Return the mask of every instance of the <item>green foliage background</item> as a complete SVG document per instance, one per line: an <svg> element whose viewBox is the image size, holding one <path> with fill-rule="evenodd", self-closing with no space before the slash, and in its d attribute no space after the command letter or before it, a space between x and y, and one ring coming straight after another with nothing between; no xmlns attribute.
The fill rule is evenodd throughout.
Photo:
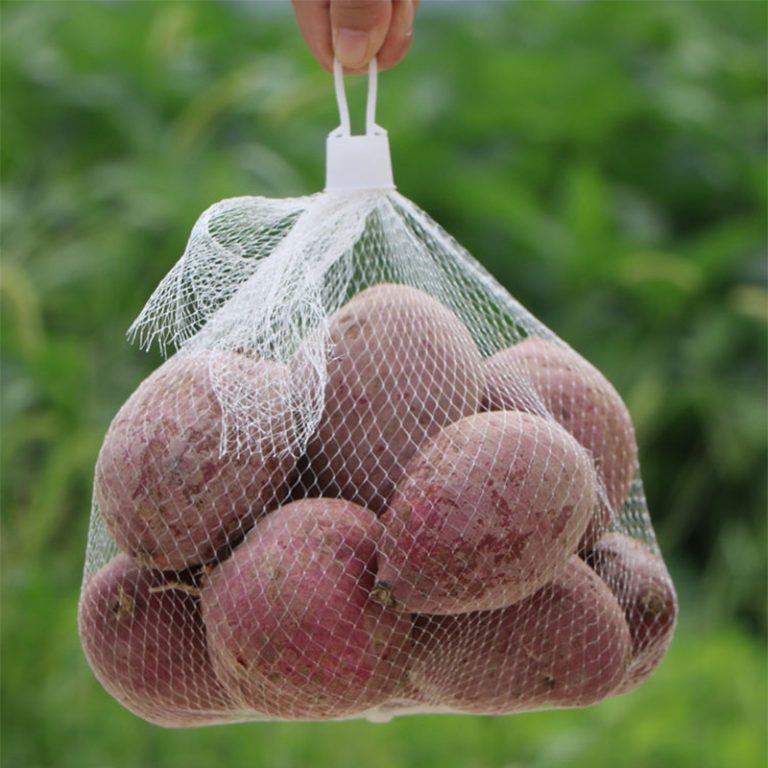
<svg viewBox="0 0 768 768"><path fill-rule="evenodd" d="M296 196L317 190L323 183L324 137L337 121L330 77L316 66L300 40L286 2L43 2L2 2L2 281L2 751L7 766L158 766L387 766L684 766L761 765L766 761L766 407L766 4L758 2L423 2L412 51L403 64L380 78L379 122L389 129L398 188L444 225L533 312L604 371L626 398L636 423L648 501L661 543L680 590L682 618L677 640L658 675L639 692L584 711L541 713L507 718L419 717L389 723L239 725L189 732L166 732L139 721L116 705L94 680L78 648L76 614L95 456L112 414L160 358L126 345L123 332L179 254L197 215L216 199L238 195ZM352 102L361 111L365 83L350 83Z"/></svg>

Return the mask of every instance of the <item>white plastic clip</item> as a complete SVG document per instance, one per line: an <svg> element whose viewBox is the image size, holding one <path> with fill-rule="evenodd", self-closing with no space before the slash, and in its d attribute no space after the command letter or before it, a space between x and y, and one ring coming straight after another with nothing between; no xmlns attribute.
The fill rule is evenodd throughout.
<svg viewBox="0 0 768 768"><path fill-rule="evenodd" d="M338 61L334 60L334 83L340 118L340 126L329 134L326 143L326 191L383 190L395 188L387 132L375 123L375 114L377 87L377 65L375 57L369 64L369 83L366 113L366 134L351 136L349 111L344 86L343 70Z"/></svg>

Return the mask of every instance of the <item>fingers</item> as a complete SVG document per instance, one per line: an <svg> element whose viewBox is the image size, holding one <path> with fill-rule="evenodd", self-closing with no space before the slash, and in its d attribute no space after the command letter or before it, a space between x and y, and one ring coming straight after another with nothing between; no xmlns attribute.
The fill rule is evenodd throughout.
<svg viewBox="0 0 768 768"><path fill-rule="evenodd" d="M389 68L400 62L410 47L412 36L413 19L420 0L393 0L392 15L389 30L384 42L377 54L377 65L380 70Z"/></svg>
<svg viewBox="0 0 768 768"><path fill-rule="evenodd" d="M388 35L392 13L392 3L388 0L331 0L330 7L333 53L346 70L352 72L363 72L370 61L379 51Z"/></svg>
<svg viewBox="0 0 768 768"><path fill-rule="evenodd" d="M326 70L332 70L334 54L348 72L365 72L371 58L378 55L378 65L381 70L390 67L402 60L410 45L413 19L420 0L292 0L300 30L312 53Z"/></svg>
<svg viewBox="0 0 768 768"><path fill-rule="evenodd" d="M331 41L330 10L330 0L292 0L295 14L300 30L311 52L322 66L327 70L331 71L333 62L333 51Z"/></svg>

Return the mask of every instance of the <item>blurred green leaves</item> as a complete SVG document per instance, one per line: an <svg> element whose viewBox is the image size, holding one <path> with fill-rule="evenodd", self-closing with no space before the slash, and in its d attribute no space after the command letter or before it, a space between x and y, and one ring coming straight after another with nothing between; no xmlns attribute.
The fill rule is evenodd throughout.
<svg viewBox="0 0 768 768"><path fill-rule="evenodd" d="M664 546L703 569L713 563L725 527L759 527L765 500L765 364L766 316L764 7L755 3L520 3L425 3L408 61L381 77L379 120L390 129L398 187L452 231L531 310L606 372L624 394L636 419L649 501ZM5 2L3 7L2 148L4 425L8 436L4 514L15 520L29 502L28 478L65 476L46 469L59 444L83 430L98 432L158 357L146 358L122 343L124 329L181 251L195 217L217 199L240 194L299 195L322 185L324 135L336 122L330 78L313 63L282 3L200 2L112 3ZM50 498L72 499L60 512L82 532L87 495L76 498L62 478ZM761 593L728 607L765 626ZM354 112L361 111L366 83L356 78L348 84ZM762 565L751 563L750 580L764 582ZM84 455L81 476L94 459Z"/></svg>
<svg viewBox="0 0 768 768"><path fill-rule="evenodd" d="M417 43L405 64L382 77L379 118L390 129L398 185L449 229L545 322L608 373L626 397L636 418L651 509L664 542L706 567L723 526L760 519L766 451L764 407L766 301L763 7L749 2L695 4L533 3L428 3L419 20ZM7 405L4 416L13 447L10 477L43 474L53 443L84 427L98 431L157 358L146 359L120 343L125 327L180 252L194 218L214 200L239 194L296 195L321 187L324 135L336 121L330 78L314 65L280 3L6 3L3 14L3 138L3 307ZM33 449L13 429L26 435L25 419L60 424ZM11 479L3 490L8 514L28 495ZM352 103L361 107L365 82L350 82ZM66 513L81 519L87 498ZM756 605L730 607L757 615Z"/></svg>
<svg viewBox="0 0 768 768"><path fill-rule="evenodd" d="M416 755L435 755L433 740L454 735L466 748L464 765L601 765L600 754L636 754L636 765L722 765L693 739L659 741L660 729L690 730L694 709L732 765L756 763L746 713L763 706L747 681L763 678L748 639L715 628L735 618L751 630L765 631L766 390L766 5L754 2L431 2L420 9L412 51L403 64L380 78L378 121L389 130L398 189L430 213L500 279L523 304L606 373L628 401L637 428L646 493L663 550L681 578L683 614L694 612L710 635L700 649L690 638L667 664L669 681L603 711L510 721L439 721L419 742L419 725L395 724L404 741L376 753L371 765L405 764L403 743ZM123 400L161 359L126 345L123 334L149 294L180 254L196 217L217 199L244 194L293 197L322 188L325 136L338 122L330 77L315 65L297 33L286 2L111 2L3 1L2 5L1 127L2 321L1 501L5 654L14 654L14 670L3 682L19 734L51 729L35 754L16 750L14 764L56 764L63 727L77 728L64 702L93 698L104 706L75 646L74 613L86 535L92 469L103 431ZM84 730L77 765L95 765L135 742L137 764L156 764L150 751L170 745L115 709L98 744ZM275 726L285 757L263 765L297 765L317 743L311 727L291 741ZM358 77L347 84L354 115L362 114L366 83ZM222 739L205 735L196 744L218 758ZM469 758L482 740L491 742L496 758ZM233 747L231 764L253 751L245 738ZM361 724L360 745L375 737ZM548 730L562 735L544 750Z"/></svg>

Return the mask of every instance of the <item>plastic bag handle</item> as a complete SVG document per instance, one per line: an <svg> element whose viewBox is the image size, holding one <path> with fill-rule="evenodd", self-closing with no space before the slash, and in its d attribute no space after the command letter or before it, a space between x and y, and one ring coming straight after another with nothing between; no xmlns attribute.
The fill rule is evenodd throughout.
<svg viewBox="0 0 768 768"><path fill-rule="evenodd" d="M346 136L351 136L351 128L348 104L345 90L343 68L335 58L333 64L334 85L340 120L340 124L337 135ZM370 60L368 71L368 90L366 106L366 135L385 130L375 124L375 113L376 107L378 71L376 57Z"/></svg>
<svg viewBox="0 0 768 768"><path fill-rule="evenodd" d="M326 144L326 191L382 190L395 189L392 172L387 131L376 124L375 117L377 94L377 63L374 57L368 67L368 90L366 108L366 134L352 136L348 105L344 84L344 75L342 65L335 59L333 64L334 86L341 124L329 134Z"/></svg>

